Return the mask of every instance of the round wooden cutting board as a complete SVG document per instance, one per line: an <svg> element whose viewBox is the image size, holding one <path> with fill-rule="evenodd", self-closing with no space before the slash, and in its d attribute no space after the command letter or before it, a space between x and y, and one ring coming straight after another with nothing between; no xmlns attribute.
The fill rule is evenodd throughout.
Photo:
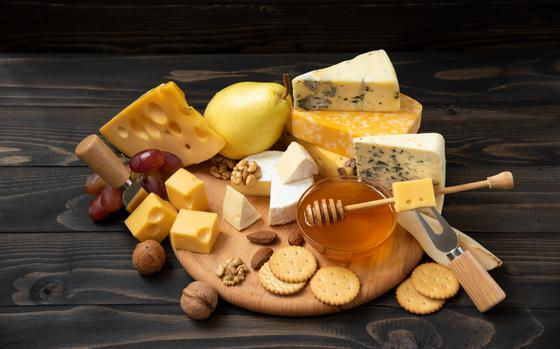
<svg viewBox="0 0 560 349"><path fill-rule="evenodd" d="M343 306L332 306L323 304L314 298L308 286L298 293L290 296L279 296L270 293L263 288L258 280L258 272L251 270L244 282L236 286L225 286L215 274L216 267L230 257L240 257L250 269L251 260L256 250L262 247L249 242L245 236L249 233L261 230L272 230L278 233L280 242L268 246L275 250L283 246L287 246L290 232L299 230L295 222L287 225L270 227L267 223L268 217L268 197L249 197L249 201L254 205L263 218L242 232L238 231L222 219L221 224L221 233L216 242L211 254L199 254L181 250L174 250L178 260L193 279L207 282L216 289L223 299L240 307L262 313L285 316L310 316L330 313L352 308L372 300L390 290L409 274L419 261L423 253L421 247L407 231L398 226L390 237L368 258L353 262L339 262L325 259L309 245L305 245L317 258L319 266L336 265L347 267L355 272L360 279L361 287L358 297L350 303ZM209 164L204 164L187 168L205 183L210 210L219 214L221 219L222 205L227 181L217 179L208 173Z"/></svg>

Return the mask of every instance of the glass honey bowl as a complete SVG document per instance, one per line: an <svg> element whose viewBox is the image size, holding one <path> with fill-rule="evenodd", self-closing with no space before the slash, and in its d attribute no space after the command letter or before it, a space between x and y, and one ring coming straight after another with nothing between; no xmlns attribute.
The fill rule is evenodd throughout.
<svg viewBox="0 0 560 349"><path fill-rule="evenodd" d="M352 176L342 176L322 179L309 188L301 197L297 206L297 224L306 242L312 246L320 253L331 259L347 261L351 261L367 257L373 253L376 247L382 244L392 233L396 224L396 213L392 205L383 205L345 213L345 218L336 224L319 226L308 224L304 215L306 206L312 204L315 200L328 199L342 200L343 205L349 205L362 202L382 199L391 197L389 191L381 184L368 178Z"/></svg>

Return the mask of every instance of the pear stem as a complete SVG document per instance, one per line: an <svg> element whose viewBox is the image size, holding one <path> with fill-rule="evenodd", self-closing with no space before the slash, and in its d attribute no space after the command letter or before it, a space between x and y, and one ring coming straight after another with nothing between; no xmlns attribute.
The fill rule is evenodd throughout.
<svg viewBox="0 0 560 349"><path fill-rule="evenodd" d="M283 76L283 81L285 89L284 93L281 96L282 99L286 99L287 97L291 95L291 83L290 74L286 73L284 73Z"/></svg>

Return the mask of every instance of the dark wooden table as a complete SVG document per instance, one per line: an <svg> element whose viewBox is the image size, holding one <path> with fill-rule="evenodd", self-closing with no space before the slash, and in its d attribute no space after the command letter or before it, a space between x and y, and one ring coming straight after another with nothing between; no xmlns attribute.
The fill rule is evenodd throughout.
<svg viewBox="0 0 560 349"><path fill-rule="evenodd" d="M189 101L202 112L211 95L228 84L244 80L279 81L283 72L297 74L348 58L353 54L142 56L41 55L0 55L0 348L132 347L137 348L172 347L287 347L360 348L383 347L392 338L413 338L408 347L477 348L551 348L560 346L560 57L559 52L536 52L529 54L392 53L402 91L424 103L423 132L441 132L447 141L447 182L453 184L476 180L503 170L512 170L516 179L516 189L508 192L477 191L446 197L445 215L452 225L472 235L503 260L505 266L491 273L509 294L505 301L487 314L478 313L463 291L436 314L422 317L408 314L397 305L392 292L354 310L316 318L283 318L259 315L222 302L211 319L201 322L190 321L177 305L180 292L190 281L166 243L168 260L162 272L155 277L143 278L131 267L131 253L136 242L122 224L123 215L103 224L92 224L86 211L90 198L81 189L89 170L72 153L79 139L93 132L135 98L165 80L176 80L186 92Z"/></svg>

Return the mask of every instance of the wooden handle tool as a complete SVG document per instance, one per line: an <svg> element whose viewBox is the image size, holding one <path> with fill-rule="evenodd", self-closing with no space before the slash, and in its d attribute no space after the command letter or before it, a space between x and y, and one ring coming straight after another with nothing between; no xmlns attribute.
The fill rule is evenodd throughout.
<svg viewBox="0 0 560 349"><path fill-rule="evenodd" d="M130 178L130 171L116 155L103 141L99 136L92 134L83 139L77 146L75 149L75 154L88 165L91 169L102 177L108 185L114 188L120 188L124 186Z"/></svg>
<svg viewBox="0 0 560 349"><path fill-rule="evenodd" d="M344 219L345 213L357 210L395 203L393 197L383 199L365 202L344 206L341 200L335 200L331 198L327 199L316 200L311 204L307 204L304 214L305 219L307 224L312 226L315 225L321 226L335 224ZM514 180L511 172L507 171L489 177L485 180L448 187L435 189L435 195L441 195L486 188L493 189L511 189L514 185Z"/></svg>
<svg viewBox="0 0 560 349"><path fill-rule="evenodd" d="M435 208L431 207L432 214L438 221L442 228L441 232L435 233L421 213L415 210L415 214L436 248L445 253L450 261L448 265L472 301L480 312L486 312L506 298L505 292L473 256L470 251L464 251L459 245L459 240L457 235L452 228Z"/></svg>

